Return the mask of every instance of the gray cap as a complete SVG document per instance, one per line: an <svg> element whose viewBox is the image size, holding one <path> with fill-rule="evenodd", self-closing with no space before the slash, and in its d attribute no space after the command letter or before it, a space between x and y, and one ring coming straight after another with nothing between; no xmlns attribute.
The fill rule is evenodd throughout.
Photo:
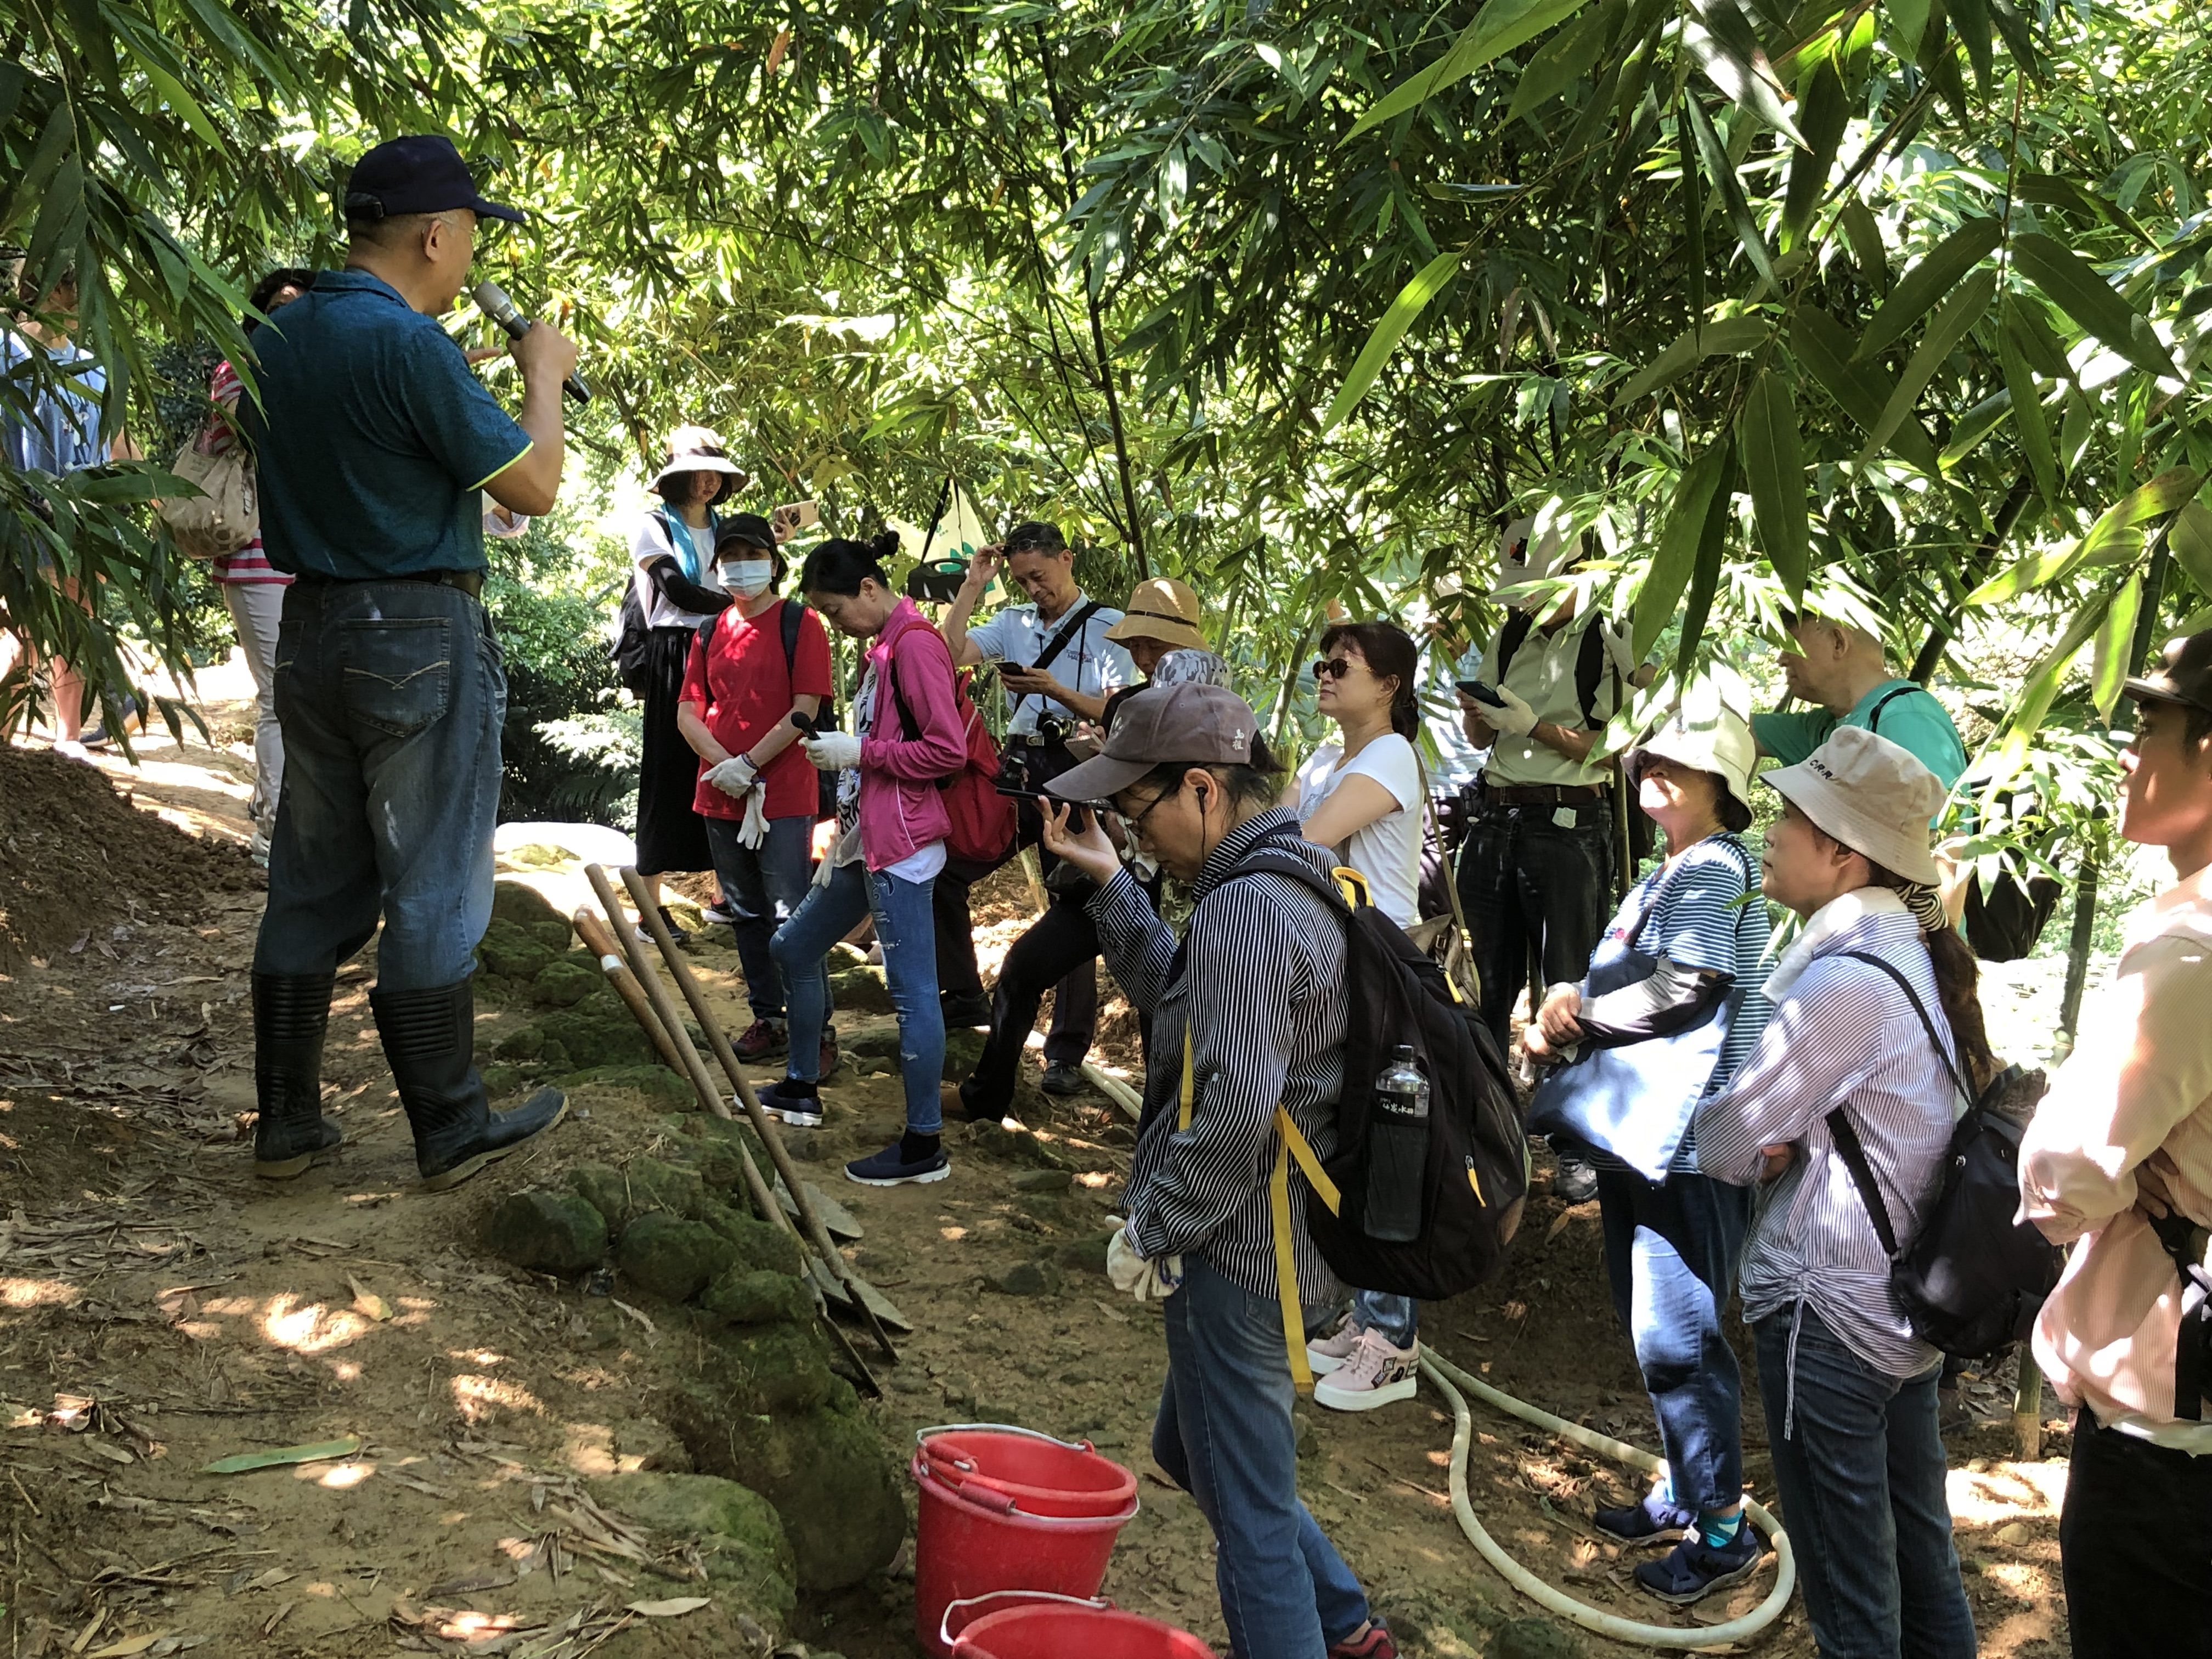
<svg viewBox="0 0 2212 1659"><path fill-rule="evenodd" d="M1045 789L1055 797L1070 801L1103 801L1137 782L1158 766L1175 763L1194 766L1249 764L1258 731L1257 717L1242 698L1224 687L1186 683L1139 691L1120 707L1102 753L1046 783Z"/></svg>

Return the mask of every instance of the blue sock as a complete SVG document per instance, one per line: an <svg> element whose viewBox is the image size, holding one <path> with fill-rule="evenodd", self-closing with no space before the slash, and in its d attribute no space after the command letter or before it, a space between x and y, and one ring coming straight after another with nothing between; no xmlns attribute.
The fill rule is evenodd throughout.
<svg viewBox="0 0 2212 1659"><path fill-rule="evenodd" d="M1742 1512L1740 1509L1735 1512L1724 1515L1715 1512L1700 1511L1698 1519L1698 1529L1701 1540L1707 1547L1717 1549L1725 1547L1735 1539L1742 1523Z"/></svg>

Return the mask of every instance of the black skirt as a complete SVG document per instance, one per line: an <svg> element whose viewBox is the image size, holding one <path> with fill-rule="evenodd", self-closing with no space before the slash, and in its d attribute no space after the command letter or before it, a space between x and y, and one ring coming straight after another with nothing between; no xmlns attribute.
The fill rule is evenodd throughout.
<svg viewBox="0 0 2212 1659"><path fill-rule="evenodd" d="M697 635L693 627L653 628L648 634L647 684L643 701L642 744L636 824L637 870L643 875L708 870L713 867L702 819L694 809L700 759L678 729L677 717L689 656Z"/></svg>

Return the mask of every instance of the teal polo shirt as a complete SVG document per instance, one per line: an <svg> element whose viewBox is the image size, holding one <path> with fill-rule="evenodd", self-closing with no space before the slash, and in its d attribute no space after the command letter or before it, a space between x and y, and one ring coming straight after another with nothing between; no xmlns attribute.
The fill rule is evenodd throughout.
<svg viewBox="0 0 2212 1659"><path fill-rule="evenodd" d="M1966 770L1967 760L1963 744L1948 714L1935 696L1914 681L1897 678L1872 688L1841 720L1826 708L1753 715L1750 725L1761 748L1786 765L1802 763L1841 725L1870 730L1907 750L1930 769L1948 791Z"/></svg>
<svg viewBox="0 0 2212 1659"><path fill-rule="evenodd" d="M244 425L256 452L264 544L271 564L284 571L362 580L485 568L480 489L531 448L531 439L473 374L460 349L434 319L415 310L388 284L361 270L318 272L313 287L256 331L262 404L243 404Z"/></svg>

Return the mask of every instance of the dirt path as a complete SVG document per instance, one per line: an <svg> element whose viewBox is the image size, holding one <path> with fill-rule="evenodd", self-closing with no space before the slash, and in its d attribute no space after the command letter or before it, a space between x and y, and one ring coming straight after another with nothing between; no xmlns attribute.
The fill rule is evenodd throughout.
<svg viewBox="0 0 2212 1659"><path fill-rule="evenodd" d="M682 1141L689 1123L661 1097L586 1087L544 1145L445 1197L416 1190L406 1132L367 1022L365 969L343 975L329 1048L327 1102L350 1142L337 1163L272 1189L246 1167L252 1065L245 973L261 899L239 842L247 765L235 749L149 744L135 799L164 820L91 818L86 831L133 879L101 885L81 859L39 915L45 947L0 968L0 1574L9 1659L68 1652L349 1655L400 1650L684 1655L765 1650L716 1604L661 1618L622 1611L702 1594L684 1540L627 1530L591 1504L595 1482L623 1468L690 1467L661 1403L707 1353L673 1311L503 1266L480 1247L480 1223L501 1196L589 1158L617 1162ZM1164 1361L1158 1310L1117 1298L1092 1264L1131 1137L1103 1099L1023 1102L1060 1175L989 1133L952 1129L953 1179L930 1188L874 1193L834 1181L836 1163L895 1131L896 1079L848 1070L827 1089L830 1121L796 1146L866 1228L852 1256L918 1326L875 1413L894 1449L931 1423L994 1419L1085 1438L1139 1470L1143 1511L1124 1533L1106 1590L1128 1606L1222 1641L1203 1519L1152 1468L1146 1448ZM1430 1397L1356 1419L1302 1407L1303 1491L1418 1653L1540 1652L1525 1604L1473 1555L1443 1500L1449 1420ZM1507 1390L1647 1444L1650 1415L1603 1286L1595 1205L1565 1212L1540 1189L1508 1269L1492 1286L1423 1314L1425 1339ZM1975 1385L1987 1422L1954 1435L1953 1501L1985 1654L2031 1659L2065 1649L2054 1534L2063 1462L2009 1462L2008 1374ZM1634 1557L1589 1532L1589 1509L1628 1491L1617 1474L1479 1408L1470 1483L1492 1533L1538 1572L1617 1612L1688 1623L1621 1587ZM907 1557L887 1576L801 1607L781 1638L860 1659L911 1655L911 1584ZM351 1455L258 1474L204 1474L227 1454L356 1437ZM726 1020L742 1006L734 953L704 943L693 958ZM990 938L1003 949L1024 896L1012 879L989 894ZM1749 1480L1771 1496L1763 1422L1753 1407ZM1811 1652L1796 1607L1759 1650ZM488 1053L525 1014L483 1010L478 1049ZM0 842L0 874L27 880L21 837ZM840 1019L848 1047L888 1029L878 1017ZM144 872L187 870L197 900ZM1730 1603L1747 1609L1771 1583L1764 1574Z"/></svg>

